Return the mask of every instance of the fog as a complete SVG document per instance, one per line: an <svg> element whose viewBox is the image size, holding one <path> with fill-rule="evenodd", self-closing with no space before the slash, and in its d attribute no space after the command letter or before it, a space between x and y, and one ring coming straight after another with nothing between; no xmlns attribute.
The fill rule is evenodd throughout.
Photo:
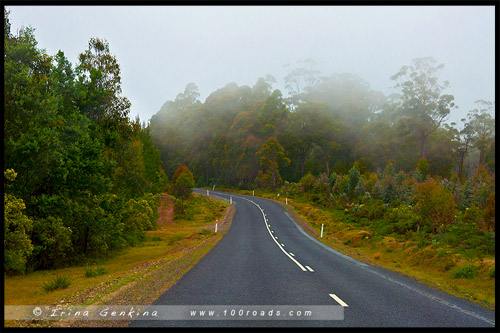
<svg viewBox="0 0 500 333"><path fill-rule="evenodd" d="M405 65L410 65L414 58L431 56L445 65L441 78L450 82L450 87L444 92L454 95L459 109L452 111L449 120L459 122L474 106L474 101L480 99L494 101L495 45L495 6L250 6L19 6L8 6L13 34L22 26L33 26L39 46L52 56L61 49L75 66L78 54L86 50L90 37L98 37L106 39L121 68L123 93L132 103L130 118L140 115L141 121L146 121L161 108L165 101L174 99L192 81L198 86L201 102L214 91L230 83L253 86L259 78L271 74L277 79L276 87L286 96L283 79L287 72L285 65L295 66L307 59L313 59L324 76L346 72L356 74L369 83L371 88L387 95L395 91L390 77Z"/></svg>

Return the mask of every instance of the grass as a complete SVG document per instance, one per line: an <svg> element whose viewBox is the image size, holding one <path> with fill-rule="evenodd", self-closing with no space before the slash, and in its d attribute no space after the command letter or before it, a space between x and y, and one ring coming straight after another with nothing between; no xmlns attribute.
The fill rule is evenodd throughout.
<svg viewBox="0 0 500 333"><path fill-rule="evenodd" d="M145 240L138 246L125 249L102 258L91 264L75 266L47 271L38 271L28 274L4 278L4 304L8 305L53 304L58 304L62 301L71 304L91 304L107 299L122 288L142 280L149 273L162 267L173 272L172 279L178 279L217 243L223 236L225 232L211 233L216 218L221 220L228 203L204 198L195 194L187 203L193 207L194 214L187 220L181 218L176 220L160 229L146 232ZM174 284L173 280L165 284Z"/></svg>
<svg viewBox="0 0 500 333"><path fill-rule="evenodd" d="M89 278L93 278L98 276L106 274L107 272L106 268L102 266L95 267L97 268L87 267L85 270L85 277Z"/></svg>
<svg viewBox="0 0 500 333"><path fill-rule="evenodd" d="M48 293L59 289L66 289L70 286L71 282L70 277L58 275L54 277L49 281L42 284L42 288L44 291Z"/></svg>

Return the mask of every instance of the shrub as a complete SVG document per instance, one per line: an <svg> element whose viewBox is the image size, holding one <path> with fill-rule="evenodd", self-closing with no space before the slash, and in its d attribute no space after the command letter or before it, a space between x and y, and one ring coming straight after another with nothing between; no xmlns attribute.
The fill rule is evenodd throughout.
<svg viewBox="0 0 500 333"><path fill-rule="evenodd" d="M178 241L182 240L184 237L181 235L175 235L173 236L168 240L167 245L172 245Z"/></svg>
<svg viewBox="0 0 500 333"><path fill-rule="evenodd" d="M212 233L212 231L208 229L202 229L199 233L202 235L207 235Z"/></svg>
<svg viewBox="0 0 500 333"><path fill-rule="evenodd" d="M34 248L31 260L36 263L38 268L47 269L62 266L67 260L67 254L72 252L71 235L72 232L70 228L64 226L63 222L60 218L56 218L49 216L48 218L35 220L33 225L32 238Z"/></svg>
<svg viewBox="0 0 500 333"><path fill-rule="evenodd" d="M349 171L349 173L347 185L347 191L348 195L352 197L355 193L354 193L360 179L360 174L358 170L353 166ZM364 193L364 189L363 187L363 191Z"/></svg>
<svg viewBox="0 0 500 333"><path fill-rule="evenodd" d="M315 180L314 176L310 173L308 173L300 179L299 183L302 188L302 189L304 192L308 192L313 188L315 181Z"/></svg>
<svg viewBox="0 0 500 333"><path fill-rule="evenodd" d="M385 210L381 200L371 200L366 203L359 206L359 211L357 214L358 217L364 217L370 220L373 220L381 218L384 216Z"/></svg>
<svg viewBox="0 0 500 333"><path fill-rule="evenodd" d="M463 266L455 268L452 272L452 274L453 278L457 279L462 278L470 279L474 278L477 274L477 269L475 266L468 264L463 265Z"/></svg>
<svg viewBox="0 0 500 333"><path fill-rule="evenodd" d="M409 231L414 229L417 221L413 209L413 207L402 204L400 206L390 209L385 213L384 218L386 221L392 224L391 230L396 233L400 235L405 235Z"/></svg>
<svg viewBox="0 0 500 333"><path fill-rule="evenodd" d="M42 287L44 291L49 292L60 289L64 289L68 288L71 283L71 281L68 277L64 276L55 276L53 279L47 282L43 283Z"/></svg>
<svg viewBox="0 0 500 333"><path fill-rule="evenodd" d="M429 167L428 162L426 158L422 158L418 161L417 165L417 169L418 173L422 176L422 180L424 180L426 177L427 176Z"/></svg>

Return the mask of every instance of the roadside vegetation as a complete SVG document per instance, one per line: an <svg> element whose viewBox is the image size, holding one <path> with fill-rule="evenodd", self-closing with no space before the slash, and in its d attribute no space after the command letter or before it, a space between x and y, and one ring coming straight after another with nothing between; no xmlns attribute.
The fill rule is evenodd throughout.
<svg viewBox="0 0 500 333"><path fill-rule="evenodd" d="M495 213L494 176L484 168L479 168L476 174L464 183L460 182L456 176L447 179L425 175L418 169L411 173L395 172L390 162L383 172L360 174L354 165L346 175L333 173L328 177L324 174L318 176L306 175L297 183L285 182L275 193L270 189L256 189L255 195L279 201L294 212L310 227L309 232L326 244L360 260L396 271L457 296L473 301L490 308L495 309ZM252 195L253 191L234 190L242 194ZM320 231L323 224L323 238L320 238Z"/></svg>
<svg viewBox="0 0 500 333"><path fill-rule="evenodd" d="M201 258L222 238L229 226L231 217L229 204L225 201L198 195L191 195L185 202L187 208L182 215L173 213L170 219L164 219L162 225L155 230L146 231L144 240L135 246L111 252L98 259L90 259L86 263L64 268L48 270L40 270L29 274L5 277L5 304L10 305L40 304L47 305L149 304L169 288ZM57 326L64 323L51 321L47 322L35 321L31 322L7 321L5 326ZM125 325L127 321L121 321L106 323L77 323L73 321L69 325L84 326L88 325L107 326ZM173 208L175 201L171 196L165 195L164 205L168 208ZM213 232L216 219L225 222L223 227L219 224L218 233Z"/></svg>

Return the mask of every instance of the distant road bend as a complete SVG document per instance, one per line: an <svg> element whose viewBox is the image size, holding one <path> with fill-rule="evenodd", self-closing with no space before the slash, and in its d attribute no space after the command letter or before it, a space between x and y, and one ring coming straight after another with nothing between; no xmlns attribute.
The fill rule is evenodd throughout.
<svg viewBox="0 0 500 333"><path fill-rule="evenodd" d="M156 300L152 306L192 306L194 310L199 306L208 311L212 305L217 319L201 320L135 320L130 323L130 327L206 326L251 326L362 327L495 327L495 312L476 304L428 287L397 273L362 263L330 248L306 234L280 204L267 199L209 190L209 195L231 201L237 207L230 229L211 251L206 255L171 288ZM314 309L318 305L343 310L342 318L315 320L303 317L290 319L302 311L290 312L287 309L298 310L299 306ZM287 318L261 320L251 316L252 311L268 312L272 310L286 312ZM250 313L250 317L238 318L238 312ZM196 193L207 194L207 190L196 189Z"/></svg>

